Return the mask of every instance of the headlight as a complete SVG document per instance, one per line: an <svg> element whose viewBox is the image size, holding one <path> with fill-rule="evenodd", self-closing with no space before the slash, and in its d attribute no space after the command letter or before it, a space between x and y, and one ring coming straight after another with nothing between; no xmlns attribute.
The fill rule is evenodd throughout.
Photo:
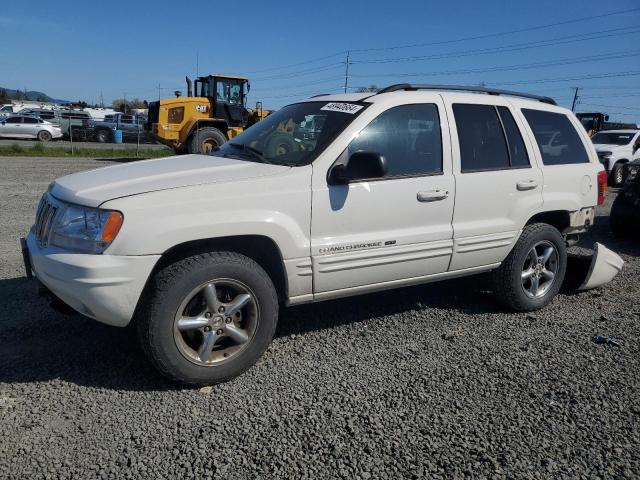
<svg viewBox="0 0 640 480"><path fill-rule="evenodd" d="M123 216L121 212L71 205L65 205L62 212L58 215L51 234L50 243L55 246L92 253L101 253L110 245L117 235L123 223Z"/></svg>
<svg viewBox="0 0 640 480"><path fill-rule="evenodd" d="M627 181L631 181L635 180L638 176L639 171L640 173L640 165L636 164L632 164L634 165L627 165L626 179Z"/></svg>

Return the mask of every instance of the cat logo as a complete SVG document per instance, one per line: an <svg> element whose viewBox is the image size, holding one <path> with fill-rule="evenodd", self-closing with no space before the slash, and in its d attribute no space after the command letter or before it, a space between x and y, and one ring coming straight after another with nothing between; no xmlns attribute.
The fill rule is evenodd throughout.
<svg viewBox="0 0 640 480"><path fill-rule="evenodd" d="M196 105L196 112L205 113L207 113L209 110L209 105L205 105Z"/></svg>

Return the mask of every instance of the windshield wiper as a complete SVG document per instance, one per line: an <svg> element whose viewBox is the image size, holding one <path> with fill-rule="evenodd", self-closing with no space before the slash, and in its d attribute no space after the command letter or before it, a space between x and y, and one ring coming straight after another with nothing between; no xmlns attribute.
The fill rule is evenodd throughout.
<svg viewBox="0 0 640 480"><path fill-rule="evenodd" d="M228 144L232 147L249 153L255 158L259 160L264 163L273 163L264 156L263 152L257 149L246 144L229 142Z"/></svg>

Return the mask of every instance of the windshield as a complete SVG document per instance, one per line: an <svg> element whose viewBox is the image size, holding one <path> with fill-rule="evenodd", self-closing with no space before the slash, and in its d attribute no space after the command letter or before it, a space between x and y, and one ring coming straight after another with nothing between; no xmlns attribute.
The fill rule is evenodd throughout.
<svg viewBox="0 0 640 480"><path fill-rule="evenodd" d="M592 137L592 142L595 144L625 145L629 144L633 138L637 134L630 132L621 133L605 132L601 132Z"/></svg>
<svg viewBox="0 0 640 480"><path fill-rule="evenodd" d="M341 103L322 101L289 105L270 115L212 153L212 155L238 156L248 160L297 166L311 163L337 135L341 132L366 108L367 104L359 103Z"/></svg>

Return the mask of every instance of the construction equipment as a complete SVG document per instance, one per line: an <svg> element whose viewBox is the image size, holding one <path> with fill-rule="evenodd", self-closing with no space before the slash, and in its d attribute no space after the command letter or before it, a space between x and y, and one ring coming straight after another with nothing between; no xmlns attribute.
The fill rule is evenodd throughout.
<svg viewBox="0 0 640 480"><path fill-rule="evenodd" d="M637 129L639 125L630 123L609 122L609 115L599 112L590 112L586 113L576 113L576 116L580 121L588 133L590 137L602 130L627 129Z"/></svg>
<svg viewBox="0 0 640 480"><path fill-rule="evenodd" d="M248 78L214 74L198 77L192 85L190 78L186 76L187 96L182 98L181 92L176 91L176 97L149 103L149 108L147 128L157 140L175 149L177 153L208 153L242 132L250 126L265 118L271 112L263 109L261 102L257 102L255 110L246 108L246 100L250 87Z"/></svg>

